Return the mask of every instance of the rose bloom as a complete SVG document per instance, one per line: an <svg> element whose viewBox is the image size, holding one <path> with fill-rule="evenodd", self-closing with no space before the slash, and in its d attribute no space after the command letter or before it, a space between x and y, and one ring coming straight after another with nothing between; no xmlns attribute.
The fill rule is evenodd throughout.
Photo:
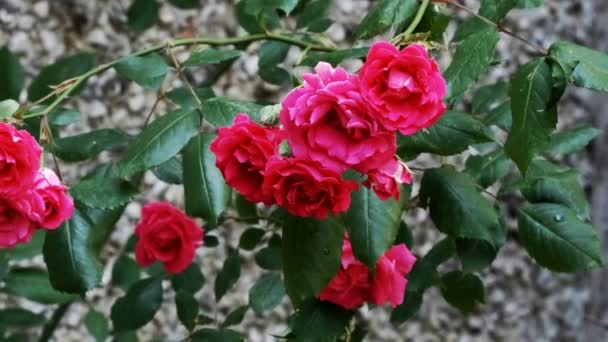
<svg viewBox="0 0 608 342"><path fill-rule="evenodd" d="M13 200L9 200L4 198L0 198L0 249L5 248L11 248L18 244L29 242L33 237L35 229L35 225L29 218L27 214L21 212L10 205Z"/></svg>
<svg viewBox="0 0 608 342"><path fill-rule="evenodd" d="M349 73L342 68L333 69L329 64L321 62L315 68L316 74L304 74L304 85L291 91L283 101L280 120L288 133L288 139L295 156L314 160L319 162L325 167L341 172L351 168L363 171L383 163L394 155L396 148L396 134L385 130L368 112L366 101L360 93L358 76Z"/></svg>
<svg viewBox="0 0 608 342"><path fill-rule="evenodd" d="M271 204L268 198L263 196L261 189L264 178L263 173L268 159L279 152L279 144L284 138L284 132L277 129L266 128L250 120L246 114L241 113L235 119L233 126L219 129L218 137L214 140L210 147L212 152L217 156L216 164L222 173L228 185L236 189L248 200L252 202L263 202L267 204Z"/></svg>
<svg viewBox="0 0 608 342"><path fill-rule="evenodd" d="M271 197L278 205L286 209L292 214L303 217L315 217L322 220L327 217L329 210L335 215L348 209L351 202L351 193L359 188L355 181L344 180L341 174L326 168L312 160L297 158L283 158L276 156L268 161L265 171L263 190L267 196Z"/></svg>
<svg viewBox="0 0 608 342"><path fill-rule="evenodd" d="M143 208L141 221L136 228L136 234L139 238L136 247L136 259L139 264L146 267L157 261L164 263L167 272L175 274L180 273L186 269L193 261L196 249L202 246L204 231L195 221L180 210L168 203L157 202L148 204Z"/></svg>
<svg viewBox="0 0 608 342"><path fill-rule="evenodd" d="M389 130L398 130L405 135L410 135L430 126L438 121L447 108L443 100L447 92L446 82L441 73L437 63L430 57L425 47L418 44L411 45L400 51L389 42L383 41L375 44L371 47L367 59L360 72L361 84L361 91L377 119Z"/></svg>
<svg viewBox="0 0 608 342"><path fill-rule="evenodd" d="M343 249L341 267L336 275L319 295L320 300L334 303L350 310L355 309L361 306L368 300L371 287L371 281L369 268L364 264L355 259L352 250L352 246L347 236L343 243Z"/></svg>
<svg viewBox="0 0 608 342"><path fill-rule="evenodd" d="M33 182L40 165L42 150L37 141L25 130L18 130L11 125L0 122L0 194L18 194L24 190L29 188Z"/></svg>
<svg viewBox="0 0 608 342"><path fill-rule="evenodd" d="M393 159L379 168L368 171L368 178L362 183L367 187L373 190L381 199L386 200L393 196L396 200L400 200L400 185L404 183L411 184L412 180L412 175L406 164L399 160Z"/></svg>
<svg viewBox="0 0 608 342"><path fill-rule="evenodd" d="M39 212L35 220L39 223L41 228L50 229L56 229L65 221L71 218L74 213L74 202L67 192L68 188L63 184L52 170L48 169L41 169L36 176L33 191L35 196L39 197L43 204L43 211Z"/></svg>
<svg viewBox="0 0 608 342"><path fill-rule="evenodd" d="M400 244L394 246L383 255L378 261L376 267L376 275L373 281L371 292L371 301L377 305L383 305L389 302L393 308L403 303L407 281L406 276L411 270L416 261L415 257L406 246L405 244Z"/></svg>
<svg viewBox="0 0 608 342"><path fill-rule="evenodd" d="M376 274L374 278L367 266L362 263L355 258L352 251L352 245L347 235L344 241L342 258L340 270L319 296L320 300L331 302L347 309L356 309L368 301L380 305L388 303L395 307L403 303L407 281L405 277L411 270L416 260L404 243L394 246L379 259L376 266Z"/></svg>

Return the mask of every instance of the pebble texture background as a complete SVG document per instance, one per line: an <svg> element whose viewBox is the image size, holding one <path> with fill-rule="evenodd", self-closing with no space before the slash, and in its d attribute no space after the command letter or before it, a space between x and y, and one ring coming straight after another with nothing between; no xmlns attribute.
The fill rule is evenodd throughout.
<svg viewBox="0 0 608 342"><path fill-rule="evenodd" d="M555 275L536 266L517 243L509 241L491 268L482 274L487 291L486 304L478 314L464 316L449 307L435 289L427 293L423 307L416 318L399 327L390 325L388 311L380 308L360 312L370 325L369 341L602 341L608 334L607 298L603 291L607 277L605 272L577 275ZM95 50L101 63L168 39L190 34L219 37L242 34L233 11L234 1L204 0L201 10L178 10L166 4L161 7L160 24L142 34L129 33L126 23L126 11L130 0L39 0L0 0L0 46L7 45L18 54L30 77L60 56L83 50ZM536 10L511 12L505 25L541 46L548 47L553 40L566 39L608 51L608 40L602 31L608 25L606 0L571 1L567 0L546 0L545 6ZM91 80L81 96L69 103L86 115L86 122L68 128L63 134L68 135L103 127L119 127L128 131L138 132L157 95L118 78L113 70ZM169 186L159 181L150 173L145 176L145 191L136 203L129 205L103 255L109 262L103 280L103 287L88 294L86 304L72 305L55 334L55 341L91 341L82 323L82 318L90 306L107 314L113 302L123 292L109 287L111 268L124 242L132 235L143 204L153 200L165 200L183 206L183 190L177 186ZM262 272L254 265L252 253L243 253L246 261L238 286L215 307L212 285L229 247L234 247L244 227L228 225L219 229L220 245L215 248L202 248L197 258L208 281L198 297L204 310L211 316L220 319L231 309L246 303L246 292ZM565 160L581 170L591 196L594 200L597 228L603 230L604 240L608 241L608 225L606 216L608 201L607 137L602 137L586 152ZM219 94L243 99L264 98L278 102L286 90L263 83L257 75L257 45L252 45L247 54L238 60L213 88ZM608 132L607 96L580 90L570 91L561 106L560 125L568 127L590 122ZM271 313L258 317L250 310L238 330L246 333L249 341L272 341L287 328L286 320L290 307L286 299L283 305ZM370 7L369 0L337 0L331 14L334 23L327 32L331 38L342 45ZM167 291L161 313L139 333L141 341L159 340L180 341L187 335L177 320L171 291ZM503 64L491 73L488 81L507 78L518 65L529 60L536 52L503 34L498 53ZM416 235L416 252L424 254L439 237L423 210L415 210L407 218ZM92 165L64 165L69 180L90 170ZM45 307L20 300L19 304L38 312ZM300 53L294 47L287 64L295 65ZM421 158L416 163L423 167L436 164L434 160ZM169 76L164 88L179 85L179 81ZM16 304L10 298L0 297L0 306ZM203 71L189 75L195 80L202 80ZM471 8L478 8L478 1L464 1ZM166 107L161 104L155 111L161 115ZM100 161L112 158L110 154L101 154Z"/></svg>

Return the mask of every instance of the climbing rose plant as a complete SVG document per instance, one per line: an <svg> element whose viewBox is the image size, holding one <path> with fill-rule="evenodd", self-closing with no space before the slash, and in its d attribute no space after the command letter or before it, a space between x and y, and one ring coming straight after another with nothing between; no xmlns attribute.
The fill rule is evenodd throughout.
<svg viewBox="0 0 608 342"><path fill-rule="evenodd" d="M511 9L540 6L543 1L483 0L477 14L454 0L377 0L352 36L353 47L339 48L323 33L332 23L328 15L332 0L271 1L240 0L234 10L247 35L225 38L187 37L164 43L99 65L93 52L73 53L42 69L24 92L25 74L17 56L4 46L0 54L0 292L56 307L52 317L17 307L0 308L0 337L20 340L27 329L43 326L40 340L49 340L71 304L80 300L92 307L82 320L95 339L137 339L136 331L151 321L171 291L179 320L189 333L184 338L195 341L240 341L246 339L237 326L250 308L258 315L271 311L288 298L293 312L283 338L299 341L361 341L367 324L354 314L363 305L390 307L394 325L406 324L420 309L426 290L437 286L447 302L465 313L484 309L484 287L480 272L490 266L507 239L513 236L538 264L556 272L577 272L603 266L599 240L590 222L591 210L576 170L557 162L564 155L580 151L600 132L588 126L557 132L558 104L568 85L608 92L608 55L568 42L554 42L547 51L506 29L501 22ZM76 123L82 115L69 104L90 78L112 69L120 76L158 94L158 99L140 131L130 136L119 128L105 128L66 137L63 127ZM184 186L184 208L165 202L147 202L132 236L111 266L99 256L127 205L143 194L142 181L145 172L152 172L159 181ZM259 77L290 92L276 105L254 99L246 101L217 96L210 87L247 50L259 54ZM248 305L233 309L222 322L199 305L200 290L211 280L216 303L234 288L245 258L253 258L264 274L249 288ZM504 67L494 53L501 33L520 39L538 55L519 67L510 79L487 85L483 78L490 68ZM404 218L415 208L426 210L442 237L425 253L419 252ZM155 0L135 0L127 11L129 29L139 33L155 25L160 5ZM104 270L111 273L110 285L123 291L107 313L95 307L88 292L100 286ZM228 256L217 275L197 264L195 254L204 248L225 248ZM218 232L228 220L252 224L237 240L218 244ZM63 179L61 170L67 163L95 162L96 169L80 179ZM442 163L430 168L411 167L421 153L439 156ZM291 49L300 51L297 66L310 67L302 74L285 60ZM24 267L21 261L41 254L47 267ZM209 72L201 84L190 82L190 73L204 67ZM198 1L168 1L178 8L197 8ZM160 101L174 109L151 120ZM517 225L507 223L507 209L517 209ZM169 88L166 75L181 79L181 87ZM112 162L96 163L102 151L110 151ZM451 165L454 154L466 158L465 166ZM447 69L439 66L437 56L451 56ZM346 60L361 60L360 69L345 68ZM469 12L470 19L456 20L455 11ZM457 27L453 37L444 33L449 25ZM190 54L186 59L176 57L180 49Z"/></svg>

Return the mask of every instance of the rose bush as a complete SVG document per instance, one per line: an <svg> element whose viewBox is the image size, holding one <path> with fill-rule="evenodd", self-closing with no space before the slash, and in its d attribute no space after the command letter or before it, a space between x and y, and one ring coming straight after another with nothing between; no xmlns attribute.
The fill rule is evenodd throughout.
<svg viewBox="0 0 608 342"><path fill-rule="evenodd" d="M388 308L394 325L406 323L419 309L426 290L437 286L447 302L463 312L481 310L485 295L481 274L492 264L507 239L515 238L538 264L558 273L585 271L603 265L599 239L589 222L591 210L575 169L559 164L559 156L579 151L600 132L591 128L557 131L558 104L568 84L604 91L608 88L608 55L568 42L556 42L547 51L519 37L539 54L516 71L508 83L477 84L498 59L494 55L500 32L513 34L497 23L514 8L531 2L483 0L477 16L454 24L454 37L444 34L455 9L464 8L452 0L378 0L351 38L357 48L337 48L324 34L332 1L276 1L240 0L234 9L247 35L219 39L205 37L177 39L96 66L94 55L86 52L66 57L43 69L23 92L24 74L17 56L7 48L0 49L0 263L0 292L46 304L60 304L52 316L16 307L0 308L0 333L0 339L28 339L19 328L45 325L40 340L48 340L71 305L87 304L86 327L97 340L137 338L136 331L152 321L162 305L174 305L185 339L195 341L240 341L246 338L237 327L250 308L259 316L283 303L292 311L284 338L297 341L356 341L366 323L354 313L363 306ZM88 80L108 70L159 94L149 119L160 102L167 102L168 113L146 122L137 135L109 127L66 137L65 125L75 124L66 99L77 96ZM286 93L276 106L265 97L247 101L218 96L209 87L243 53L258 53L260 77ZM142 183L153 175L159 181L184 187L184 203L152 202L145 205L139 222L119 252L107 243L126 207L145 191ZM235 287L246 259L265 272L249 289L247 305L231 310L226 316L211 308ZM427 210L435 227L445 236L428 251L413 241L408 214L414 209ZM154 23L157 1L135 0L128 12L130 29L141 32ZM222 249L227 256L219 273L200 266L196 254L208 248ZM103 284L117 289L120 296L109 308L97 307L89 292ZM90 161L97 167L83 177L61 178L65 163ZM250 225L235 242L215 232L227 228L230 221ZM415 160L422 154L440 156L432 166ZM301 54L296 67L286 59L292 50ZM203 296L206 279L213 282L213 296ZM450 54L450 65L438 63L440 54ZM180 8L192 6L186 1L168 1ZM347 67L346 60L361 60L360 67ZM172 72L180 82L163 82ZM17 261L33 257L30 268ZM189 56L184 60L176 55L180 48ZM204 46L199 51L183 49L195 45ZM509 223L514 212L518 224ZM192 78L203 66L207 71Z"/></svg>

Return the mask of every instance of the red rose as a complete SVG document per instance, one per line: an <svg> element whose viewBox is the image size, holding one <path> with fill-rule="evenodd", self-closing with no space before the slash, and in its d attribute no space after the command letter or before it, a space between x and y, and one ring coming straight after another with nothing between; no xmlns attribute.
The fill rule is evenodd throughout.
<svg viewBox="0 0 608 342"><path fill-rule="evenodd" d="M32 196L37 197L43 204L42 210L37 213L33 212L38 216L34 219L42 228L49 229L56 229L65 221L72 217L74 213L74 204L72 199L67 192L67 187L63 184L52 170L48 169L41 169L36 176L34 187L32 191Z"/></svg>
<svg viewBox="0 0 608 342"><path fill-rule="evenodd" d="M436 123L447 108L443 100L447 92L447 86L436 62L430 58L425 47L418 44L411 45L400 51L391 43L383 41L375 44L371 48L366 61L360 72L361 86L361 92L368 102L377 119L389 130L398 130L405 135L411 135Z"/></svg>
<svg viewBox="0 0 608 342"><path fill-rule="evenodd" d="M341 266L340 270L323 291L319 295L320 300L334 303L350 310L357 308L364 304L368 300L371 287L371 279L369 269L366 265L356 260L352 252L352 246L347 236L343 244L343 250Z"/></svg>
<svg viewBox="0 0 608 342"><path fill-rule="evenodd" d="M330 210L335 215L348 209L351 202L351 192L358 189L358 184L353 181L344 180L340 173L325 168L320 164L311 160L295 158L283 158L276 156L269 160L266 167L263 188L265 195L271 197L279 205L295 215L305 217L316 217L320 219L326 218Z"/></svg>
<svg viewBox="0 0 608 342"><path fill-rule="evenodd" d="M139 238L136 248L136 259L139 264L145 267L150 265L157 261L163 262L168 273L182 273L193 261L196 249L202 245L204 230L191 218L187 216L180 210L168 203L156 202L145 206L142 213L142 219L136 228L136 233Z"/></svg>
<svg viewBox="0 0 608 342"><path fill-rule="evenodd" d="M28 215L12 207L11 204L12 200L0 199L0 248L13 247L18 244L29 242L32 238L35 230L35 224L29 219Z"/></svg>
<svg viewBox="0 0 608 342"><path fill-rule="evenodd" d="M377 305L382 305L389 302L394 308L403 303L405 291L408 282L405 277L410 272L416 261L415 257L406 246L404 243L394 246L383 255L378 261L376 267L376 275L373 281L371 293L371 300Z"/></svg>
<svg viewBox="0 0 608 342"><path fill-rule="evenodd" d="M263 173L268 159L272 156L278 154L279 144L284 138L284 133L278 130L261 126L250 120L246 114L239 114L235 119L233 126L219 129L218 136L210 146L211 150L216 156L216 164L224 176L226 183L237 190L247 199L252 202L263 202L267 204L271 204L268 198L263 196L261 189L264 178Z"/></svg>
<svg viewBox="0 0 608 342"><path fill-rule="evenodd" d="M0 122L0 194L18 194L31 186L33 182L40 165L40 161L42 150L40 146L34 138L26 130L18 130L11 125Z"/></svg>
<svg viewBox="0 0 608 342"><path fill-rule="evenodd" d="M412 180L412 175L406 164L399 160L394 159L378 168L368 171L368 178L362 183L367 187L375 191L378 197L384 200L394 197L398 201L400 198L400 185L404 183L411 184Z"/></svg>

